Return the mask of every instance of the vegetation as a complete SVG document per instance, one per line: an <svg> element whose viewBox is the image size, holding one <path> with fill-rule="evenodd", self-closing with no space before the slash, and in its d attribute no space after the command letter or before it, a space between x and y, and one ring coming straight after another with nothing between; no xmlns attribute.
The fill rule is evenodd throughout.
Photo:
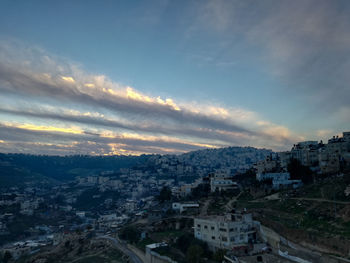
<svg viewBox="0 0 350 263"><path fill-rule="evenodd" d="M120 237L124 240L126 240L131 243L136 244L140 239L140 231L136 228L132 226L127 226L123 228L122 228L120 232Z"/></svg>
<svg viewBox="0 0 350 263"><path fill-rule="evenodd" d="M289 163L287 168L292 180L303 180L301 181L305 184L309 184L313 182L313 174L309 167L302 165L300 161L296 159L293 158Z"/></svg>
<svg viewBox="0 0 350 263"><path fill-rule="evenodd" d="M258 185L258 181L256 179L256 173L254 169L250 169L243 173L236 174L234 178L238 182L243 186L251 186Z"/></svg>
<svg viewBox="0 0 350 263"><path fill-rule="evenodd" d="M163 202L171 200L172 196L172 193L170 188L166 186L164 186L161 190L159 196L156 198L161 202Z"/></svg>
<svg viewBox="0 0 350 263"><path fill-rule="evenodd" d="M247 208L250 212L254 212L256 219L265 225L274 229L283 236L295 242L308 242L317 246L321 246L337 250L339 254L344 256L350 245L350 197L346 197L344 193L344 189L350 182L350 174L346 174L342 176L325 177L317 180L312 184L308 184L298 189L292 189L280 191L275 197L276 199L269 200L262 198L255 200L247 191L240 195L237 201L237 208Z"/></svg>
<svg viewBox="0 0 350 263"><path fill-rule="evenodd" d="M6 251L3 256L2 261L2 262L6 263L10 261L12 259L12 255L7 251Z"/></svg>
<svg viewBox="0 0 350 263"><path fill-rule="evenodd" d="M204 197L207 198L210 192L210 188L209 184L199 184L196 188L192 189L191 195L191 199L199 199Z"/></svg>
<svg viewBox="0 0 350 263"><path fill-rule="evenodd" d="M74 205L76 209L84 210L88 210L86 209L92 210L97 209L106 199L110 198L114 200L119 199L120 195L118 191L113 191L109 190L109 191L100 192L98 188L93 188L85 190L81 195L78 196L77 201Z"/></svg>
<svg viewBox="0 0 350 263"><path fill-rule="evenodd" d="M13 174L18 169L21 174L28 174L35 177L40 176L47 178L61 180L59 181L71 180L80 175L83 176L95 174L101 171L112 170L117 170L120 168L130 168L140 164L145 164L151 155L131 156L90 156L86 155L64 156L50 156L40 155L18 154L6 154L0 153L0 184L5 186L3 182L7 184L17 184L19 181L15 178L8 177L7 174ZM9 173L5 171L9 169Z"/></svg>
<svg viewBox="0 0 350 263"><path fill-rule="evenodd" d="M202 256L203 254L203 250L201 246L195 244L190 246L187 251L186 256L187 261L193 263L197 263L201 262Z"/></svg>
<svg viewBox="0 0 350 263"><path fill-rule="evenodd" d="M0 163L0 188L3 187L12 187L14 186L19 187L23 187L27 184L37 185L52 184L55 182L52 179L37 173L33 172L32 172L28 169L16 166L8 165L10 164L4 165Z"/></svg>
<svg viewBox="0 0 350 263"><path fill-rule="evenodd" d="M205 257L209 258L212 257L212 253L209 250L207 243L204 242L200 240L194 238L193 234L186 233L179 237L176 242L175 245L181 252L185 254L187 259L191 258L192 259L196 260L196 258L192 258L194 252L198 252L199 253ZM196 261L188 261L191 262L198 262ZM201 249L200 251L198 248L199 246Z"/></svg>

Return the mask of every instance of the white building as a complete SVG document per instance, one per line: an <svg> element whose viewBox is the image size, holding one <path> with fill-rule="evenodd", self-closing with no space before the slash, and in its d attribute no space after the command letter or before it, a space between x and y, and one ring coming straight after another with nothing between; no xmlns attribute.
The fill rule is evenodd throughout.
<svg viewBox="0 0 350 263"><path fill-rule="evenodd" d="M199 204L197 203L184 203L174 202L176 203L172 203L172 209L176 211L179 211L181 213L187 210L197 209L199 208Z"/></svg>
<svg viewBox="0 0 350 263"><path fill-rule="evenodd" d="M294 188L296 188L302 185L302 184L301 180L290 180L290 174L287 172L283 172L279 173L259 173L256 175L256 179L259 181L263 181L265 180L272 179L272 187L275 189L279 189L283 186L286 186L290 185Z"/></svg>
<svg viewBox="0 0 350 263"><path fill-rule="evenodd" d="M85 218L86 212L84 211L77 211L76 213L76 217L77 216L81 218Z"/></svg>
<svg viewBox="0 0 350 263"><path fill-rule="evenodd" d="M210 216L198 218L194 218L194 234L195 238L199 239L206 242L210 249L214 250L219 249L233 249L236 247L240 247L245 246L256 241L256 225L259 223L252 220L252 214L244 213L240 214L236 213L234 214L228 214L225 216Z"/></svg>
<svg viewBox="0 0 350 263"><path fill-rule="evenodd" d="M210 184L211 192L226 190L234 190L239 188L238 184L234 181L233 181L231 176L230 178L227 174L221 173L215 173L210 175Z"/></svg>

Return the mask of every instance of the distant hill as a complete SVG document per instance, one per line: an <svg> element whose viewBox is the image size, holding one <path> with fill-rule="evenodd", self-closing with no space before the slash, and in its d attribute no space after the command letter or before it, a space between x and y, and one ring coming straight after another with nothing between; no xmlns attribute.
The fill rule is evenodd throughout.
<svg viewBox="0 0 350 263"><path fill-rule="evenodd" d="M54 184L55 180L51 178L45 176L31 171L25 168L16 166L11 164L7 162L0 162L0 188L5 187L22 187L33 184L38 185L42 184L43 185Z"/></svg>
<svg viewBox="0 0 350 263"><path fill-rule="evenodd" d="M200 169L207 171L220 168L229 169L233 172L248 168L256 162L263 159L273 151L265 149L258 149L251 147L226 147L228 148L208 149L195 151L178 155L163 155L119 156L90 156L86 155L64 156L31 155L27 154L8 154L0 153L0 182L3 185L14 185L22 183L26 180L35 180L45 182L49 182L53 180L63 181L72 180L77 176L83 176L97 174L103 171L116 171L122 168L152 169L157 170L164 162L173 165L182 164L188 166L193 167L193 171Z"/></svg>
<svg viewBox="0 0 350 263"><path fill-rule="evenodd" d="M34 176L43 176L62 181L74 179L75 176L80 175L87 175L99 173L99 172L109 170L117 170L121 168L129 168L146 162L150 156L145 155L139 156L77 156L49 156L39 155L17 154L8 154L0 153L0 178L10 176L11 172L15 174L21 174L25 176L29 175Z"/></svg>

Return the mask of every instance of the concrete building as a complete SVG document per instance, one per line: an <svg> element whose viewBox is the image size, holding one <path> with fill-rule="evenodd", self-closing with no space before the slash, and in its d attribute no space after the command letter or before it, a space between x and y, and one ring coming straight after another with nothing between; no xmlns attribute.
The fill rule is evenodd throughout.
<svg viewBox="0 0 350 263"><path fill-rule="evenodd" d="M346 166L350 166L350 132L343 132L343 137L333 136L333 138L329 139L327 143L323 148L319 150L319 162L321 173L325 174L330 173L336 173L340 171L342 167Z"/></svg>
<svg viewBox="0 0 350 263"><path fill-rule="evenodd" d="M287 168L289 163L291 159L291 153L290 151L287 151L283 152L279 152L280 163L281 169L287 171Z"/></svg>
<svg viewBox="0 0 350 263"><path fill-rule="evenodd" d="M246 246L255 242L257 237L256 226L257 222L254 222L252 218L252 214L244 213L234 213L232 214L228 214L225 216L211 216L196 218L194 220L194 234L195 238L199 239L207 243L211 250L224 249L233 249L239 247Z"/></svg>
<svg viewBox="0 0 350 263"><path fill-rule="evenodd" d="M239 189L239 188L238 184L234 181L233 181L232 177L229 176L225 173L214 173L209 175L210 177L210 186L211 192L227 190L234 190Z"/></svg>
<svg viewBox="0 0 350 263"><path fill-rule="evenodd" d="M261 173L256 175L256 179L259 181L263 181L268 179L272 179L272 187L277 190L283 187L287 186L291 186L294 188L300 187L302 185L302 181L300 180L290 180L290 174L287 172L281 172L279 173Z"/></svg>
<svg viewBox="0 0 350 263"><path fill-rule="evenodd" d="M257 174L258 173L272 172L275 171L279 169L279 161L277 158L273 158L273 156L272 155L268 155L265 159L265 160L260 161L256 163L255 168L257 170Z"/></svg>
<svg viewBox="0 0 350 263"><path fill-rule="evenodd" d="M172 203L172 209L176 211L179 211L181 213L188 210L197 210L199 209L199 205L200 204L191 202L187 203L183 203L175 202L176 203Z"/></svg>

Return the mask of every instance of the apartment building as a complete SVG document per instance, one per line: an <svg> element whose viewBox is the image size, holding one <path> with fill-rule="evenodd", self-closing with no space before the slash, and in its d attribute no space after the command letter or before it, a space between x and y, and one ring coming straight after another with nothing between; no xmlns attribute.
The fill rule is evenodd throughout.
<svg viewBox="0 0 350 263"><path fill-rule="evenodd" d="M207 243L211 250L224 249L233 249L237 247L247 246L255 242L257 237L256 224L252 218L252 214L246 213L232 213L224 216L210 216L195 218L194 221L194 234L195 238L199 239Z"/></svg>
<svg viewBox="0 0 350 263"><path fill-rule="evenodd" d="M211 192L220 191L234 190L239 189L239 188L238 184L234 181L233 180L231 176L230 176L226 173L221 172L217 172L209 175L210 185Z"/></svg>
<svg viewBox="0 0 350 263"><path fill-rule="evenodd" d="M294 188L300 187L302 185L302 181L300 180L290 180L290 174L287 172L276 172L274 173L261 173L256 175L256 179L259 181L263 181L268 179L272 179L272 187L277 190L283 187L290 186L291 186Z"/></svg>

